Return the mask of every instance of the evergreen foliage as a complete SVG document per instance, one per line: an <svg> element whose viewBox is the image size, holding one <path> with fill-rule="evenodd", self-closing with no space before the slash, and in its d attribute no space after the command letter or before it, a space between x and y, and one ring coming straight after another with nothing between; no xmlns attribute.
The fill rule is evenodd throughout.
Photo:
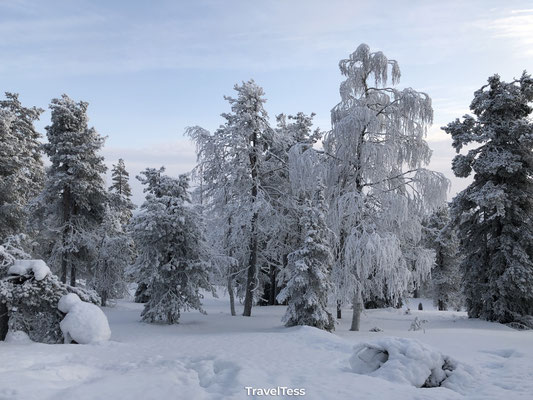
<svg viewBox="0 0 533 400"><path fill-rule="evenodd" d="M464 154L459 154L454 158L452 166L455 176L462 177L473 175L473 182L453 199L451 210L451 218L457 230L463 256L462 267L464 272L466 305L469 316L505 323L520 322L533 316L533 124L531 120L533 93L533 78L524 72L520 78L509 83L502 81L498 75L490 76L487 84L475 92L470 108L474 116L466 114L462 120L457 119L443 128L453 138L453 146L458 153L466 146L470 149Z"/></svg>

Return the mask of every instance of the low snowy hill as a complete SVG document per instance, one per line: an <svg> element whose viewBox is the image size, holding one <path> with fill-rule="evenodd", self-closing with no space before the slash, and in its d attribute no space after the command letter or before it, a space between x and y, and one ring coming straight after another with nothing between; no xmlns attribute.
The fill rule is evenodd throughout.
<svg viewBox="0 0 533 400"><path fill-rule="evenodd" d="M365 311L360 332L348 332L350 309L344 310L345 319L337 326L334 335L309 327L283 328L280 322L285 307L256 307L251 318L229 316L227 299L206 298L205 304L208 315L192 312L183 314L179 326L152 325L139 322L142 305L124 301L105 309L112 331L111 341L93 345L47 345L14 340L0 343L0 399L40 400L135 399L143 400L184 399L245 399L250 389L283 387L305 389L305 399L392 399L396 400L409 399L530 399L533 392L533 331L516 331L502 325L467 319L465 313L434 311L428 301L423 301L425 311L417 311L418 299L410 301L411 315L406 315L404 310L386 309ZM454 382L453 388L419 388L353 372L349 362L355 344L389 336L414 338L453 358L468 368L473 378ZM415 317L428 321L422 325L426 331L408 331ZM383 332L369 332L374 327L382 328Z"/></svg>

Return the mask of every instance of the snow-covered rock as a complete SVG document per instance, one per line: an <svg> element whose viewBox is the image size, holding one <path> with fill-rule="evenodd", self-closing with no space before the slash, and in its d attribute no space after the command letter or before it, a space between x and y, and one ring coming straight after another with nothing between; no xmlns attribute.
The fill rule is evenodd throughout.
<svg viewBox="0 0 533 400"><path fill-rule="evenodd" d="M22 331L8 331L8 332L5 339L6 342L16 344L27 344L32 343L32 341L28 335L28 334Z"/></svg>
<svg viewBox="0 0 533 400"><path fill-rule="evenodd" d="M94 304L83 302L75 293L69 293L61 298L58 303L58 309L66 314L65 318L61 321L60 326L65 339L65 343L69 343L73 340L80 344L86 344L110 340L111 332L107 318L100 308Z"/></svg>
<svg viewBox="0 0 533 400"><path fill-rule="evenodd" d="M453 374L457 367L457 362L427 345L415 339L387 337L371 342L362 343L354 347L354 353L350 359L351 368L355 373L368 375L381 378L391 382L404 383L419 387L434 387L441 386L445 380Z"/></svg>
<svg viewBox="0 0 533 400"><path fill-rule="evenodd" d="M43 280L47 275L51 274L50 268L46 264L43 260L15 260L13 265L8 269L8 274L13 275L26 275L33 271L34 276L37 281Z"/></svg>

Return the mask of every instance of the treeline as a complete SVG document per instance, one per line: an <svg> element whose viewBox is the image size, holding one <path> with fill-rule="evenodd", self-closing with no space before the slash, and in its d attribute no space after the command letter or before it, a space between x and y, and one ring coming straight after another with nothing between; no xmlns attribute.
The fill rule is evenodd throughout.
<svg viewBox="0 0 533 400"><path fill-rule="evenodd" d="M0 105L0 133L2 138L0 212L1 259L21 249L47 261L65 282L75 285L82 282L98 291L103 302L124 295L128 281L138 282L136 300L144 303L143 320L177 323L183 310L202 309L202 293L223 285L229 295L231 315L236 315L235 301L242 300L245 316L250 316L254 305L288 304L285 325L309 325L328 330L334 330L333 306L341 319L341 308L350 304L353 310L351 330L358 330L361 312L365 306L398 306L407 294L420 290L432 295L439 309L467 307L470 316L526 325L533 309L531 214L533 129L530 120L533 82L525 72L521 79L508 84L494 77L476 95L471 107L475 115L447 125L458 153L465 144L480 143L479 148L457 156L452 165L457 176L467 176L474 170L474 184L457 196L449 208L445 201L449 183L442 174L426 169L432 153L424 137L434 118L429 95L398 86L401 73L397 62L363 45L338 65L345 80L340 84L340 102L331 110L331 131L313 130L313 114L277 115L273 126L266 110L264 91L252 80L235 86L235 97L225 97L231 109L222 115L224 123L212 133L196 125L185 132L197 145L197 165L190 176L169 177L163 169L148 168L138 177L145 187L146 199L134 217L127 171L122 160L113 166L111 188L105 188L103 174L107 171L100 153L104 140L88 123L86 102L75 102L67 96L51 101L52 121L46 128L47 141L43 146L33 125L43 110L22 107L16 95L8 93ZM51 167L43 169L43 153L50 159Z"/></svg>

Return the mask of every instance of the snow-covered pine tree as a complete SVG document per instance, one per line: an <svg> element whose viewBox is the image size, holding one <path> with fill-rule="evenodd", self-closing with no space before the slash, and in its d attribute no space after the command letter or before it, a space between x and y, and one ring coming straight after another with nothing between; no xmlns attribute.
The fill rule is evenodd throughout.
<svg viewBox="0 0 533 400"><path fill-rule="evenodd" d="M288 262L286 267L282 272L282 277L286 281L286 285L277 296L280 302L288 301L287 311L282 320L286 326L307 325L330 331L334 330L334 321L332 315L327 309L328 296L331 292L332 286L330 279L330 274L333 257L330 245L330 232L326 224L325 218L326 204L323 194L323 190L319 189L315 194L315 200L304 199L300 212L301 212L300 224L302 235L299 248L288 255Z"/></svg>
<svg viewBox="0 0 533 400"><path fill-rule="evenodd" d="M440 310L447 310L451 308L458 310L462 307L462 274L460 269L461 257L459 253L459 243L456 232L450 222L448 206L444 205L431 214L424 223L424 230L425 242L427 246L435 251L435 265L431 272L430 289L435 306Z"/></svg>
<svg viewBox="0 0 533 400"><path fill-rule="evenodd" d="M70 270L70 285L75 286L78 272L89 273L96 256L95 250L98 243L96 232L103 219L107 195L102 175L107 170L102 158L99 154L105 139L99 135L94 128L88 128L87 102L76 102L65 94L59 99L53 99L50 104L52 124L46 127L48 141L43 147L50 160L51 165L47 172L44 190L36 200L35 213L40 220L39 234L38 238L41 242L41 246L48 249L47 263L60 272L61 281L65 283Z"/></svg>
<svg viewBox="0 0 533 400"><path fill-rule="evenodd" d="M358 330L360 314L365 300L379 298L395 303L410 285L416 285L415 280L428 274L433 264L430 251L412 251L420 240L422 213L444 201L448 184L443 175L423 168L430 161L431 151L424 139L427 129L433 118L430 96L409 88L401 90L394 87L400 79L400 70L396 61L390 60L381 52L370 52L368 45L362 44L348 58L339 62L341 73L347 78L340 85L341 102L331 110L332 129L324 138L324 151L329 157L327 176L328 196L330 200L329 225L335 234L333 273L338 301L353 303L352 330ZM418 259L407 259L414 254Z"/></svg>
<svg viewBox="0 0 533 400"><path fill-rule="evenodd" d="M133 257L133 242L130 235L124 229L123 220L124 214L118 209L106 205L103 221L100 225L96 234L98 241L96 250L97 254L94 265L94 271L92 279L92 287L96 290L100 297L102 306L106 306L107 300L111 298L113 299L120 298L127 293L126 269L131 264Z"/></svg>
<svg viewBox="0 0 533 400"><path fill-rule="evenodd" d="M40 135L36 130L34 124L38 119L43 110L34 107L30 108L23 107L18 98L18 94L6 93L6 100L0 100L0 231L0 241L4 240L11 235L16 235L25 231L27 219L27 205L30 200L37 195L42 188L44 172L39 140Z"/></svg>
<svg viewBox="0 0 533 400"><path fill-rule="evenodd" d="M147 282L149 298L142 313L143 320L150 322L178 323L181 311L192 309L202 310L200 289L213 290L209 280L209 264L206 260L207 256L203 234L201 218L190 205L188 178L183 174L177 179L162 174L163 168L158 171L151 169L144 171L139 179L146 185L148 193L139 213L132 220L132 229L138 252L136 264L137 270L143 271L143 280Z"/></svg>
<svg viewBox="0 0 533 400"><path fill-rule="evenodd" d="M202 171L202 181L206 195L212 196L212 200L219 210L223 207L227 210L219 214L223 221L223 235L239 239L228 242L224 256L235 258L245 266L244 309L243 316L250 316L255 295L258 290L259 266L261 262L259 245L261 232L259 228L261 217L267 214L270 206L266 200L265 191L261 184L261 177L265 170L264 160L274 140L274 131L269 127L267 111L263 108L265 102L263 89L252 80L233 87L237 92L237 98L224 97L231 105L231 113L221 114L227 121L211 135L206 130L199 127L188 128L187 133L198 143L199 167ZM231 273L229 279L235 276Z"/></svg>
<svg viewBox="0 0 533 400"><path fill-rule="evenodd" d="M129 174L126 169L125 164L123 159L119 159L117 164L112 166L111 174L112 184L109 188L109 200L112 208L119 212L120 221L123 226L127 225L132 216L132 212L135 207L131 200L132 193L131 192L131 188L129 184Z"/></svg>
<svg viewBox="0 0 533 400"><path fill-rule="evenodd" d="M298 189L293 190L291 182L290 154L292 149L299 149L293 153L300 155L303 151L311 148L323 135L318 129L312 130L314 114L308 115L300 112L295 115L289 115L281 114L277 116L276 138L265 159L266 171L270 172L261 175L261 184L267 194L267 198L271 206L271 213L268 217L268 229L262 228L266 235L262 252L268 261L265 273L270 279L266 282L264 296L267 300L269 305L274 305L279 291L277 275L287 266L288 254L295 250L301 243L300 232L297 228L301 214ZM310 186L304 189L312 193L316 185L312 181ZM293 181L301 176L293 172ZM295 187L299 188L302 182L295 183ZM318 179L315 174L313 180ZM307 164L302 168L308 168Z"/></svg>
<svg viewBox="0 0 533 400"><path fill-rule="evenodd" d="M533 93L533 78L524 72L521 78L508 83L501 80L498 74L490 77L487 84L475 92L470 108L474 115L465 115L462 121L457 119L443 128L453 138L453 146L458 153L467 145L470 149L464 154L459 154L453 159L452 168L457 177L467 177L474 173L473 182L453 199L451 210L451 217L457 229L464 258L462 265L464 272L466 305L469 316L505 323L515 322L533 325L533 212L533 124L531 120Z"/></svg>

